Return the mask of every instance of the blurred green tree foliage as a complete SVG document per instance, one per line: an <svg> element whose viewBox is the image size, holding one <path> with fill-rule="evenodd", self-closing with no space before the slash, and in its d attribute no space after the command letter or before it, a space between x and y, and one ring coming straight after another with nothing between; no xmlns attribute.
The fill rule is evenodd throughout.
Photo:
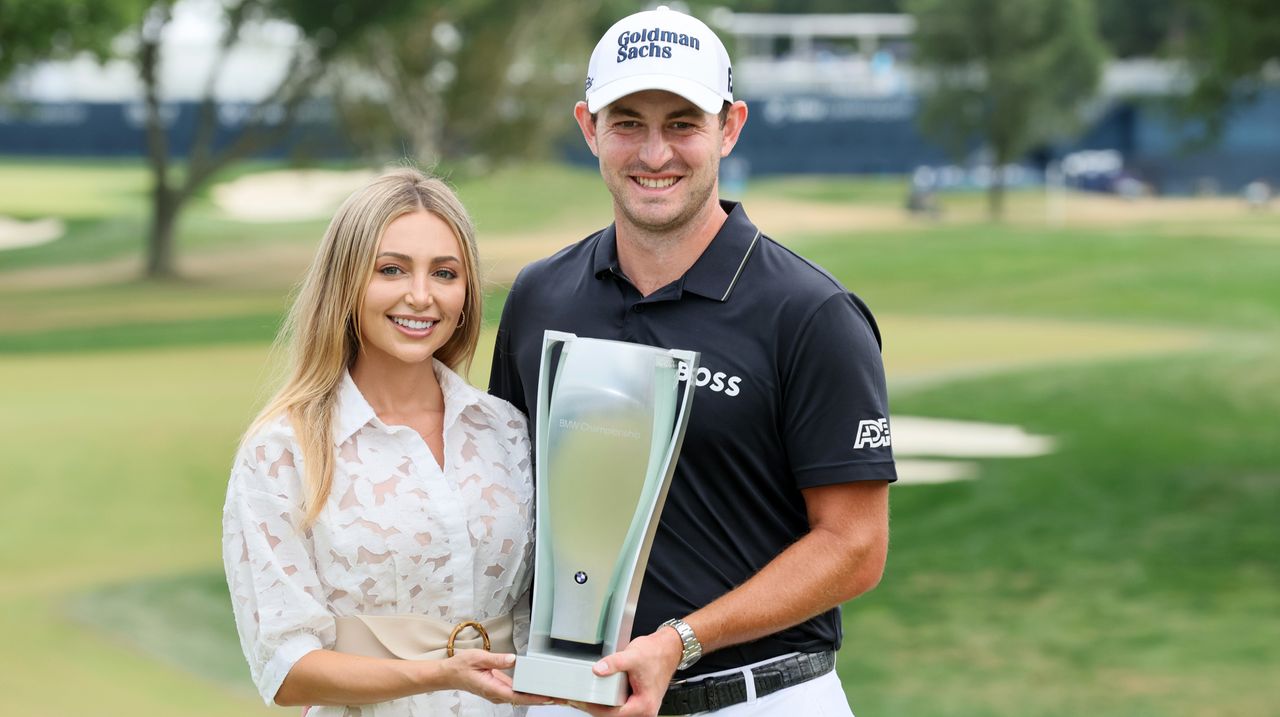
<svg viewBox="0 0 1280 717"><path fill-rule="evenodd" d="M1192 109L1208 117L1213 130L1219 129L1230 101L1237 91L1249 96L1266 83L1280 83L1280 3L1275 0L1182 0L1189 5L1193 22L1189 23L1184 52L1198 81L1190 97Z"/></svg>
<svg viewBox="0 0 1280 717"><path fill-rule="evenodd" d="M102 59L109 53L111 41L136 17L143 0L0 0L0 80L8 77L14 69L22 65L53 57L66 57L87 50Z"/></svg>
<svg viewBox="0 0 1280 717"><path fill-rule="evenodd" d="M1121 58L1146 58L1162 56L1170 50L1171 45L1176 45L1185 33L1188 20L1188 14L1185 0L1126 0L1122 3L1111 0L1095 0L1100 32L1112 55Z"/></svg>
<svg viewBox="0 0 1280 717"><path fill-rule="evenodd" d="M480 170L502 162L545 154L552 138L572 128L571 104L580 97L587 59L594 41L590 29L598 14L616 4L602 1L509 3L504 0L457 0L449 3L422 3L402 22L363 34L356 52L350 53L339 76L341 105L349 135L374 156L404 157L429 165L442 160L465 170Z"/></svg>
<svg viewBox="0 0 1280 717"><path fill-rule="evenodd" d="M1069 132L1079 125L1085 104L1094 96L1106 54L1089 0L908 0L907 7L917 20L916 64L921 74L922 106L920 116L921 128L960 157L978 141L988 152L995 171L988 195L988 210L993 219L1002 217L1004 185L1000 168L1020 158L1033 147Z"/></svg>

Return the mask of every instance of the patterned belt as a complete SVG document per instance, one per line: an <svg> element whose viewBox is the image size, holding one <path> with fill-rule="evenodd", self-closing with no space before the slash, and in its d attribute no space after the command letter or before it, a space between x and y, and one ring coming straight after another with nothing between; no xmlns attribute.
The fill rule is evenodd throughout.
<svg viewBox="0 0 1280 717"><path fill-rule="evenodd" d="M704 679L673 683L667 690L658 713L662 715L686 715L713 710L748 701L747 678L754 679L755 696L762 697L822 676L834 669L835 657L833 652L796 654L746 670Z"/></svg>

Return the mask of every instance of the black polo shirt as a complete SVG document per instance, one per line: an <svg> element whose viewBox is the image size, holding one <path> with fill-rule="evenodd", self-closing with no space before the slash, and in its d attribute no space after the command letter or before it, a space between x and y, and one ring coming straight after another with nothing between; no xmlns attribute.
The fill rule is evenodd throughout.
<svg viewBox="0 0 1280 717"><path fill-rule="evenodd" d="M634 625L634 635L650 634L667 618L685 616L746 581L810 528L801 489L851 481L896 479L887 424L887 401L877 327L868 308L823 270L761 234L737 203L721 202L730 216L706 250L683 277L643 298L620 271L612 226L525 268L515 280L501 316L489 390L527 413L535 406L543 330L552 329L592 337L698 351L701 355L690 423L651 552ZM841 639L839 608L765 638L709 653L680 678L741 666L789 652L838 649Z"/></svg>

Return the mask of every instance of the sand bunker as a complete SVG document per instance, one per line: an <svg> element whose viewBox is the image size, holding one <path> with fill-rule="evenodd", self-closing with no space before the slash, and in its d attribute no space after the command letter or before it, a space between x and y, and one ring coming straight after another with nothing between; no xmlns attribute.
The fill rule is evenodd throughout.
<svg viewBox="0 0 1280 717"><path fill-rule="evenodd" d="M60 219L50 218L28 221L23 221L0 216L0 250L36 246L54 241L65 234L65 225Z"/></svg>
<svg viewBox="0 0 1280 717"><path fill-rule="evenodd" d="M249 175L215 186L212 193L214 203L233 219L249 222L287 222L329 218L342 201L355 190L377 175L371 171L298 170L294 171L273 171Z"/></svg>
<svg viewBox="0 0 1280 717"><path fill-rule="evenodd" d="M893 446L895 454L901 456L987 457L1034 457L1053 452L1054 442L1052 438L1028 433L1019 426L1000 424L905 416L892 417Z"/></svg>
<svg viewBox="0 0 1280 717"><path fill-rule="evenodd" d="M897 473L900 485L923 485L968 480L978 477L978 467L976 463L963 461L903 459L895 459Z"/></svg>
<svg viewBox="0 0 1280 717"><path fill-rule="evenodd" d="M928 484L971 479L978 477L978 465L972 462L952 460L956 458L1021 458L1047 455L1053 451L1055 443L1051 437L1030 434L1019 426L1000 424L907 416L898 416L891 419L893 446L900 482L904 484Z"/></svg>

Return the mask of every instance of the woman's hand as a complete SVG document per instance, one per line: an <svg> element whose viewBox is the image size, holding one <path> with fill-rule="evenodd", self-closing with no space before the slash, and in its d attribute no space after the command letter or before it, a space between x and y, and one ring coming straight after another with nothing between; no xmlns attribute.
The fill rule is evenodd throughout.
<svg viewBox="0 0 1280 717"><path fill-rule="evenodd" d="M513 691L511 677L501 670L511 669L515 663L515 655L475 649L458 650L454 656L442 661L449 674L449 681L454 688L471 692L496 704L531 705L555 704L553 699Z"/></svg>
<svg viewBox="0 0 1280 717"><path fill-rule="evenodd" d="M551 703L550 698L513 692L511 677L500 671L514 666L515 655L497 654L482 650L460 650L451 659L409 660L373 658L318 649L304 656L290 670L275 698L277 705L360 705L381 702L441 690L462 689L498 704L538 705Z"/></svg>

